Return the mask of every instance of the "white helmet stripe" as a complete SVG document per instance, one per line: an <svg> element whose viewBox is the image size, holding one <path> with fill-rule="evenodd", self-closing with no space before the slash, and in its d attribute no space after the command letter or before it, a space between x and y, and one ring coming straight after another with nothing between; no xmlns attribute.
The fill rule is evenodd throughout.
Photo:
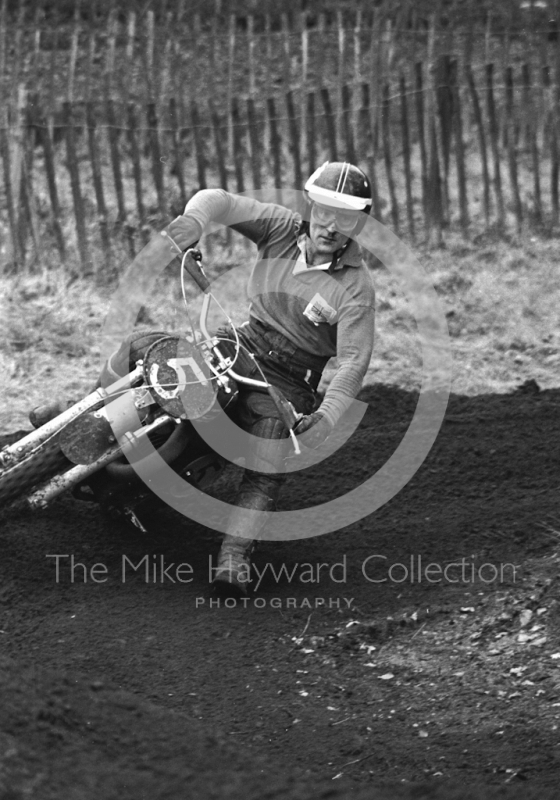
<svg viewBox="0 0 560 800"><path fill-rule="evenodd" d="M341 170L336 190L336 192L344 193L344 188L349 171L350 165L348 162L344 162L343 167Z"/></svg>

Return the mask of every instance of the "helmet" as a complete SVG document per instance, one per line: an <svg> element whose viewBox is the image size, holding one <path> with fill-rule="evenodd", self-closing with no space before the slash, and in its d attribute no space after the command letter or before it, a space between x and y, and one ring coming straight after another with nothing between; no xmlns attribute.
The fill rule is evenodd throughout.
<svg viewBox="0 0 560 800"><path fill-rule="evenodd" d="M347 162L331 162L327 161L310 176L305 185L305 191L309 200L324 205L342 209L362 211L369 215L372 208L372 190L371 183L363 171L357 167Z"/></svg>

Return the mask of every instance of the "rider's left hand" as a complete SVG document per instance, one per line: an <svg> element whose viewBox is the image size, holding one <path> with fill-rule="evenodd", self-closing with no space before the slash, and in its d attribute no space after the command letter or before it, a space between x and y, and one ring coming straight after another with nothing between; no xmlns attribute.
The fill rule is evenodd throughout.
<svg viewBox="0 0 560 800"><path fill-rule="evenodd" d="M294 427L295 436L301 437L301 441L306 447L313 448L318 447L329 435L332 431L332 425L320 411L316 411L309 415L303 416Z"/></svg>
<svg viewBox="0 0 560 800"><path fill-rule="evenodd" d="M200 238L200 227L196 222L188 217L181 215L171 222L166 229L168 234L183 252Z"/></svg>

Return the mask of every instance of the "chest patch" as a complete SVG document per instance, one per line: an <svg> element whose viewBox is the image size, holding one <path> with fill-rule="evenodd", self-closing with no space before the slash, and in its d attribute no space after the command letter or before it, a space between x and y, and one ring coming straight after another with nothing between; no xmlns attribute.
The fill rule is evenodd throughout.
<svg viewBox="0 0 560 800"><path fill-rule="evenodd" d="M322 323L335 324L337 317L337 313L335 309L331 307L323 297L318 293L316 293L303 311L304 316L316 325Z"/></svg>

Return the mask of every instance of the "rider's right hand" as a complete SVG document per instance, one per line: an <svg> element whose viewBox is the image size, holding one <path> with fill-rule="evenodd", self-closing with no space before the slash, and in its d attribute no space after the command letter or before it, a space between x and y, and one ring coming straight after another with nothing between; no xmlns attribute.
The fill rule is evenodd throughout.
<svg viewBox="0 0 560 800"><path fill-rule="evenodd" d="M312 449L319 446L329 435L332 431L332 425L319 410L307 415L305 415L300 418L293 429L296 436L302 436L302 443Z"/></svg>
<svg viewBox="0 0 560 800"><path fill-rule="evenodd" d="M188 217L181 215L176 218L167 228L167 233L183 252L199 239L201 234L200 227L198 223Z"/></svg>

